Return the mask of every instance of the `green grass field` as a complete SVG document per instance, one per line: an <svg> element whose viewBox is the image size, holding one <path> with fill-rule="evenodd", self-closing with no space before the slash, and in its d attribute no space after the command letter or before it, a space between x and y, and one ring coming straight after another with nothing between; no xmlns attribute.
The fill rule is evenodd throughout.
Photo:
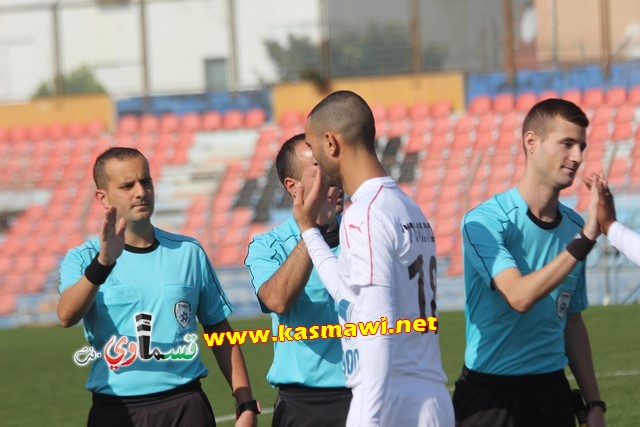
<svg viewBox="0 0 640 427"><path fill-rule="evenodd" d="M73 353L85 345L81 328L77 327L67 330L60 327L33 327L10 330L0 330L0 425L7 427L41 425L52 426L85 426L91 395L83 387L89 369L77 367L72 360ZM640 323L640 307L636 305L592 307L583 314L590 333L595 365L603 398L608 402L607 423L611 426L636 426L640 417L640 345L636 328ZM441 313L440 320L441 342L444 367L449 377L449 385L451 389L462 365L464 344L464 317L462 312ZM266 408L272 408L275 392L264 379L273 355L271 344L246 344L243 349L250 371L254 393ZM234 408L230 390L218 370L212 355L201 339L203 361L210 367L210 376L202 382L218 418L233 414ZM267 316L251 320L231 320L235 329L269 328L270 321ZM271 414L259 416L259 425L270 426ZM232 421L221 421L219 425L232 425Z"/></svg>

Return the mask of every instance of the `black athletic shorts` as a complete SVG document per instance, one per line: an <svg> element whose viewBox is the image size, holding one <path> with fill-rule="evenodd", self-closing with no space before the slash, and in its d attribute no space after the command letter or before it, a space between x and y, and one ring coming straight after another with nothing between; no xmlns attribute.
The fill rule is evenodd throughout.
<svg viewBox="0 0 640 427"><path fill-rule="evenodd" d="M182 426L199 427L208 427L215 426L215 420L212 408L207 397L202 390L199 379L169 391L145 395L122 397L97 393L93 393L93 404L90 411L87 424L90 427L174 427Z"/></svg>
<svg viewBox="0 0 640 427"><path fill-rule="evenodd" d="M513 376L482 374L463 367L462 373L455 385L453 402L457 427L483 426L500 427L570 427L575 427L576 419L572 405L571 390L563 370L545 374Z"/></svg>
<svg viewBox="0 0 640 427"><path fill-rule="evenodd" d="M278 395L274 407L272 422L272 427L341 427L345 425L352 396L351 389L347 388L314 388L297 385L280 385Z"/></svg>

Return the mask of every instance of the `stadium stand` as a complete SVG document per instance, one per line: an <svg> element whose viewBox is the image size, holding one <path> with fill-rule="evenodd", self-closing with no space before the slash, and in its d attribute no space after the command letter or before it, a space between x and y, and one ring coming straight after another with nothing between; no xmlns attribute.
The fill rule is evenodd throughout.
<svg viewBox="0 0 640 427"><path fill-rule="evenodd" d="M156 181L158 225L198 238L217 267L242 265L250 238L280 221L289 211L291 202L278 181L272 161L283 140L305 129L301 113L286 111L277 122L268 121L264 111L257 109L156 115L122 115L112 133L95 123L79 123L0 128L0 191L30 194L22 201L0 202L7 227L0 235L0 316L21 311L21 297L56 294L57 265L67 249L98 233L102 209L94 202L90 184L92 159L110 145L136 146L148 156ZM558 95L554 90L540 93L500 94L494 98L479 96L472 100L465 111L454 112L448 102L378 105L373 108L377 121L377 150L385 168L416 200L435 229L438 255L443 261L443 274L458 277L462 271L459 226L463 214L489 196L513 186L522 173L524 158L520 142L520 126L524 114L536 101ZM640 117L640 87L565 91L561 94L586 108L591 120L581 177L605 169L616 194L637 192L640 187L640 129L635 118ZM575 185L565 193L563 201L583 213L589 196L583 185Z"/></svg>

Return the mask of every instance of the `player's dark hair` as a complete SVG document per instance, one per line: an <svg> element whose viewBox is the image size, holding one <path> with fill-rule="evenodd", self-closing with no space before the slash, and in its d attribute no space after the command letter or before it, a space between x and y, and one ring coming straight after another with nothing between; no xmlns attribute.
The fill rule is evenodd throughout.
<svg viewBox="0 0 640 427"><path fill-rule="evenodd" d="M329 131L333 131L342 135L348 144L361 145L371 152L375 154L375 123L372 111L364 99L355 93L350 91L343 90L331 93L313 108L309 115L309 119L313 118L315 126L320 127L320 132Z"/></svg>
<svg viewBox="0 0 640 427"><path fill-rule="evenodd" d="M566 100L554 98L550 98L542 101L533 106L527 114L524 120L522 131L523 138L527 132L532 131L541 138L545 138L550 130L551 119L558 117L584 128L588 127L589 121L583 110L575 104Z"/></svg>
<svg viewBox="0 0 640 427"><path fill-rule="evenodd" d="M305 134L301 133L294 136L285 141L277 154L275 164L279 180L284 186L284 182L287 177L299 180L300 176L298 169L295 164L295 149L298 144L305 141Z"/></svg>
<svg viewBox="0 0 640 427"><path fill-rule="evenodd" d="M114 159L121 160L128 160L136 157L140 157L147 160L143 154L135 148L125 147L110 147L96 158L93 168L93 177L97 188L102 189L107 188L108 180L105 170L106 165L108 161Z"/></svg>

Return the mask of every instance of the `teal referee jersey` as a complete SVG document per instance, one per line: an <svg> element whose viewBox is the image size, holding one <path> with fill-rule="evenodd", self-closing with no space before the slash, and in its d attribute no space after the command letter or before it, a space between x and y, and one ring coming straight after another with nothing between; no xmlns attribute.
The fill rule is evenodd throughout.
<svg viewBox="0 0 640 427"><path fill-rule="evenodd" d="M279 342L274 342L274 357L272 365L267 375L268 382L274 386L293 384L321 388L346 386L342 368L342 346L339 338L323 339ZM267 233L255 237L250 244L245 262L251 273L251 281L257 294L261 286L274 274L287 258L300 239L300 231L294 219L291 219ZM339 324L336 304L328 293L314 268L303 291L287 312L281 315L271 312L273 333L277 335L278 325L282 324L295 330L297 326L311 327L316 325ZM269 310L261 304L262 310L269 313ZM338 246L332 250L337 254Z"/></svg>
<svg viewBox="0 0 640 427"><path fill-rule="evenodd" d="M557 256L582 228L584 221L578 214L560 203L557 216L552 223L543 222L531 214L526 203L516 187L492 198L466 214L461 225L463 240L464 276L466 295L466 340L465 365L470 369L482 373L502 375L521 375L547 373L563 369L568 361L565 354L564 333L568 313L578 313L588 306L585 283L585 262L578 263L565 280L550 294L538 302L527 313L520 313L510 307L498 290L494 288L492 281L500 272L511 267L518 268L523 276L541 268Z"/></svg>
<svg viewBox="0 0 640 427"><path fill-rule="evenodd" d="M198 333L196 318L203 324L214 325L224 320L233 310L221 287L215 272L204 250L195 239L170 233L154 228L156 242L151 247L142 249L127 245L106 282L100 286L94 302L83 321L86 339L94 351L94 358L86 386L92 392L121 396L142 395L170 390L207 375L208 371L201 361L197 348ZM80 279L86 268L99 251L100 241L93 239L69 251L61 264L60 293Z"/></svg>

